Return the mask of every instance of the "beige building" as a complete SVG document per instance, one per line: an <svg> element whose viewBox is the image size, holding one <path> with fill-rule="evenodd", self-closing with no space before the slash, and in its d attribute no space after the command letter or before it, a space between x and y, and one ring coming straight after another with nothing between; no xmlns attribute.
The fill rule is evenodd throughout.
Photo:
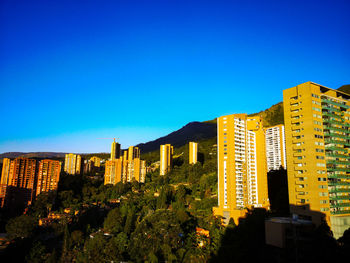
<svg viewBox="0 0 350 263"><path fill-rule="evenodd" d="M198 143L194 142L190 142L189 145L189 164L195 164L197 163L198 155Z"/></svg>
<svg viewBox="0 0 350 263"><path fill-rule="evenodd" d="M170 171L172 167L173 153L173 146L170 145L170 144L160 145L160 175L165 175Z"/></svg>
<svg viewBox="0 0 350 263"><path fill-rule="evenodd" d="M284 167L282 168L286 169L286 153L285 136L285 132L284 125L275 125L277 126L270 127L265 129L266 147L266 153L267 165L268 171L281 169L279 168Z"/></svg>
<svg viewBox="0 0 350 263"><path fill-rule="evenodd" d="M112 141L111 150L111 158L110 158L111 160L118 159L120 156L121 147L119 143L115 142L115 138L113 142Z"/></svg>
<svg viewBox="0 0 350 263"><path fill-rule="evenodd" d="M66 154L65 157L64 171L68 174L74 175L76 174L80 174L81 172L81 156L79 155L74 154L70 153L71 154Z"/></svg>
<svg viewBox="0 0 350 263"><path fill-rule="evenodd" d="M288 183L289 191L289 199L291 212L302 218L311 219L314 223L319 224L323 217L328 222L336 238L342 236L344 230L350 227L350 100L350 96L342 92L328 88L312 82L307 82L283 91L284 113L286 137Z"/></svg>
<svg viewBox="0 0 350 263"><path fill-rule="evenodd" d="M264 130L260 116L249 117L245 114L231 114L233 115L222 116L217 119L217 140L218 172L218 207L214 207L214 214L222 216L226 225L232 217L237 225L239 218L244 216L246 212L246 208L255 207L269 208L268 192L267 185L267 174L265 140Z"/></svg>

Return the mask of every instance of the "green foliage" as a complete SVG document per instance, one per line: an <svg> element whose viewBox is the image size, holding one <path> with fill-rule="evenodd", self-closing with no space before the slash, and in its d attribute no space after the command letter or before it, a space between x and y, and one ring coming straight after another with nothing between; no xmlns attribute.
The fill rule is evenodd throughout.
<svg viewBox="0 0 350 263"><path fill-rule="evenodd" d="M26 215L21 215L21 216L14 218L10 219L6 226L6 231L10 238L27 238L32 236L37 226L37 222L32 216Z"/></svg>
<svg viewBox="0 0 350 263"><path fill-rule="evenodd" d="M284 119L283 102L280 102L261 112L249 115L250 116L260 115L263 119L263 126L265 127L269 127L274 126L280 124L284 124Z"/></svg>
<svg viewBox="0 0 350 263"><path fill-rule="evenodd" d="M112 233L116 234L122 231L123 229L124 218L123 217L120 212L120 209L118 208L113 208L108 214L105 220L104 221L104 229L111 232Z"/></svg>
<svg viewBox="0 0 350 263"><path fill-rule="evenodd" d="M40 242L35 242L31 250L30 251L29 255L26 256L26 260L27 262L38 263L46 262L46 261L48 258L48 254L46 253L46 249L44 245Z"/></svg>

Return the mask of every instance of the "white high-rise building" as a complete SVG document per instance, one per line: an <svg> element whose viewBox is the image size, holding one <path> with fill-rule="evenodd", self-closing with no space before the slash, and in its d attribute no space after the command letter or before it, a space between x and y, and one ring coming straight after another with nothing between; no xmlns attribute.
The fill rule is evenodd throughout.
<svg viewBox="0 0 350 263"><path fill-rule="evenodd" d="M285 132L284 125L277 125L269 128L265 128L266 147L266 153L267 165L268 171L280 169L281 165L285 170L286 168L286 153L285 136Z"/></svg>

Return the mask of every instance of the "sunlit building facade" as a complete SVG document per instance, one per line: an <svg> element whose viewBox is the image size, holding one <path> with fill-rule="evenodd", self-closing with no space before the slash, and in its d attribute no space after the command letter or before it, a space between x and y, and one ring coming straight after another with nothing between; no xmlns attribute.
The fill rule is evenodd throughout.
<svg viewBox="0 0 350 263"><path fill-rule="evenodd" d="M101 165L100 166L101 162L101 158L97 157L98 156L94 156L89 159L93 162L94 167L100 167Z"/></svg>
<svg viewBox="0 0 350 263"><path fill-rule="evenodd" d="M197 163L198 155L198 143L194 142L190 142L189 145L189 164L195 164Z"/></svg>
<svg viewBox="0 0 350 263"><path fill-rule="evenodd" d="M82 163L81 156L79 155L74 154L70 153L71 154L66 154L65 157L64 171L68 174L75 175L75 174L79 174L81 173L81 169Z"/></svg>
<svg viewBox="0 0 350 263"><path fill-rule="evenodd" d="M111 160L118 159L120 158L121 146L119 143L115 142L115 138L113 142L112 141L111 150L111 158L110 158Z"/></svg>
<svg viewBox="0 0 350 263"><path fill-rule="evenodd" d="M104 184L115 184L119 182L124 182L122 183L131 182L135 180L141 183L145 183L146 171L146 162L140 159L140 148L132 146L123 152L123 156L122 156L117 159L106 161L105 175L105 179Z"/></svg>
<svg viewBox="0 0 350 263"><path fill-rule="evenodd" d="M282 168L286 169L286 153L285 136L285 132L284 125L275 125L277 126L270 127L265 129L266 147L266 151L267 167L268 171L275 170Z"/></svg>
<svg viewBox="0 0 350 263"><path fill-rule="evenodd" d="M284 114L286 134L287 164L289 195L290 208L292 213L304 218L312 219L314 223L319 224L323 217L328 222L335 237L340 237L346 229L350 227L350 96L342 92L325 87L312 82L308 82L283 91Z"/></svg>
<svg viewBox="0 0 350 263"><path fill-rule="evenodd" d="M39 162L39 166L37 178L36 189L36 195L38 195L43 192L47 192L56 191L57 189L60 176L61 168L61 162L60 162L56 160L43 160Z"/></svg>
<svg viewBox="0 0 350 263"><path fill-rule="evenodd" d="M165 175L169 172L170 172L172 168L173 152L173 146L170 145L170 144L160 145L160 175Z"/></svg>
<svg viewBox="0 0 350 263"><path fill-rule="evenodd" d="M214 215L223 216L224 223L227 224L231 217L237 224L239 218L244 216L246 212L246 208L257 207L269 209L269 205L267 183L267 172L266 157L265 136L261 118L259 116L249 117L245 114L231 114L233 115L222 116L217 119L217 135L218 177L218 207L214 207Z"/></svg>

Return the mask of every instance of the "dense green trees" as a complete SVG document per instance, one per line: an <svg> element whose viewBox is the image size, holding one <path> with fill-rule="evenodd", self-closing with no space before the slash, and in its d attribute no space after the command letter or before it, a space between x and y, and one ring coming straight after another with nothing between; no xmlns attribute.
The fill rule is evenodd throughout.
<svg viewBox="0 0 350 263"><path fill-rule="evenodd" d="M21 216L14 218L10 219L6 226L6 231L10 238L27 238L32 236L37 226L37 221L32 216L26 215L21 215Z"/></svg>

